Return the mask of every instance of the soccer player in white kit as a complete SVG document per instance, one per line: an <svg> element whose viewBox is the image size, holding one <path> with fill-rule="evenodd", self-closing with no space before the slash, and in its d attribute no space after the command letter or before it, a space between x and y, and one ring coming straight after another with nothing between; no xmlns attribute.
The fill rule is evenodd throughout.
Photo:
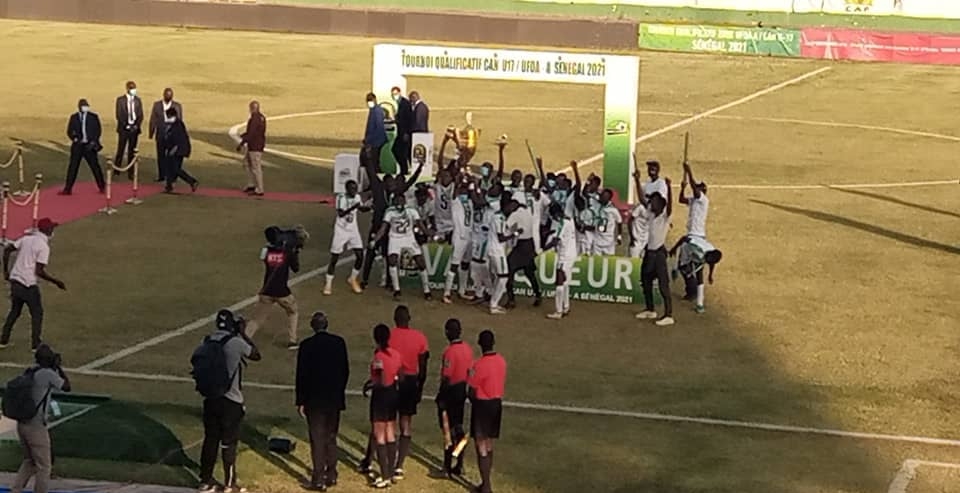
<svg viewBox="0 0 960 493"><path fill-rule="evenodd" d="M452 209L453 203L456 199L456 184L453 176L448 169L441 169L437 175L437 179L433 186L433 198L434 210L433 214L435 222L437 235L443 237L445 241L450 241L450 236L453 232L455 228Z"/></svg>
<svg viewBox="0 0 960 493"><path fill-rule="evenodd" d="M445 288L442 302L448 304L452 303L451 294L454 281L458 276L454 269L459 269L458 293L461 299L466 299L470 268L471 252L471 236L473 232L474 211L475 207L466 184L461 184L458 195L450 202L452 229L450 240L452 250L445 279Z"/></svg>
<svg viewBox="0 0 960 493"><path fill-rule="evenodd" d="M507 311L500 305L500 301L506 293L509 274L509 265L507 259L507 247L517 234L513 231L508 231L506 217L518 203L512 199L506 204L507 210L500 210L504 206L491 208L485 215L485 220L487 231L487 257L491 274L495 276L495 282L489 305L490 315L504 315Z"/></svg>
<svg viewBox="0 0 960 493"><path fill-rule="evenodd" d="M362 288L358 279L363 263L363 252L364 246L357 222L358 211L366 212L370 210L369 206L365 205L362 198L358 193L358 185L356 181L350 179L345 185L345 193L336 195L336 212L337 216L334 226L334 232L330 252L331 256L328 265L325 286L323 290L324 295L332 295L332 285L339 256L346 250L352 250L355 257L354 266L347 281L355 293L362 293Z"/></svg>
<svg viewBox="0 0 960 493"><path fill-rule="evenodd" d="M641 171L635 170L633 175L635 187L637 191L638 203L633 206L630 214L629 225L630 241L628 255L633 258L642 258L645 251L648 237L648 225L651 218L651 213L649 210L643 185L641 183Z"/></svg>
<svg viewBox="0 0 960 493"><path fill-rule="evenodd" d="M611 256L616 254L616 249L622 240L622 215L612 202L613 192L609 189L604 189L600 194L598 207L594 210L593 255Z"/></svg>
<svg viewBox="0 0 960 493"><path fill-rule="evenodd" d="M485 297L493 292L492 270L488 259L489 237L489 226L492 216L499 211L501 195L504 187L498 182L494 182L486 192L475 197L474 219L471 243L472 250L471 275L474 287L474 301L479 304L483 302Z"/></svg>
<svg viewBox="0 0 960 493"><path fill-rule="evenodd" d="M552 225L555 232L547 247L556 249L555 298L555 312L547 315L547 318L558 320L569 314L570 310L570 287L568 282L572 274L572 270L578 258L577 247L576 227L573 220L565 215L563 206L557 203L550 205L549 211L552 221Z"/></svg>
<svg viewBox="0 0 960 493"><path fill-rule="evenodd" d="M694 179L690 165L687 162L683 163L684 175L680 191L679 202L688 206L687 235L706 238L706 224L709 206L709 200L707 196L707 187L705 182L698 182ZM685 193L685 189L688 183L691 185L693 193L691 197L687 197Z"/></svg>
<svg viewBox="0 0 960 493"><path fill-rule="evenodd" d="M404 194L395 194L392 198L392 207L387 210L384 216L384 221L380 229L371 241L371 245L375 244L389 231L387 259L390 280L392 284L395 299L400 298L399 271L399 259L403 252L409 252L412 256L420 274L425 299L431 299L431 294L428 275L425 262L420 245L416 241L415 230L425 230L420 217L416 210L406 206L406 199Z"/></svg>

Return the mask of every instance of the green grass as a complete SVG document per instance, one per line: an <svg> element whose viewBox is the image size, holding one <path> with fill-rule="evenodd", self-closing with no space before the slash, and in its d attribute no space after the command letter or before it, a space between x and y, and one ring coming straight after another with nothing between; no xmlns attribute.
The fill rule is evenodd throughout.
<svg viewBox="0 0 960 493"><path fill-rule="evenodd" d="M465 0L271 0L272 3L304 4L358 8L417 10L440 10L515 15L537 15L579 17L598 17L611 19L634 20L650 23L690 23L753 26L760 22L769 27L779 26L796 28L822 26L835 27L851 27L924 32L960 32L960 19L931 19L891 16L741 11L684 7L666 7L631 5L606 5L556 2L544 3L521 0L485 0L481 2Z"/></svg>
<svg viewBox="0 0 960 493"><path fill-rule="evenodd" d="M677 178L684 130L692 131L691 157L698 176L712 184L709 236L725 253L703 317L678 302L678 326L667 330L635 322L631 307L575 302L573 317L558 324L543 319L547 309L520 309L507 318L492 318L475 308L410 301L415 324L427 332L435 355L443 345L440 328L449 315L461 318L471 341L483 328L493 328L510 367L507 395L512 400L910 435L956 437L956 326L960 200L954 186L858 189L730 189L723 185L874 183L956 179L955 140L824 125L838 122L955 135L957 119L943 99L960 91L956 67L832 64L825 74L642 143L638 154L663 161L667 173ZM238 187L244 179L225 131L243 118L248 99L260 98L267 116L322 110L359 109L355 112L270 121L269 143L277 149L324 158L357 148L374 39L21 22L2 22L0 45L9 58L0 85L0 135L26 139L28 172L41 170L55 183L65 167L61 136L75 99L86 96L102 114L130 76L149 100L166 86L174 86L197 144L189 167L208 186ZM152 197L142 205L66 225L57 232L50 269L71 286L66 294L45 288L46 339L63 351L67 366L75 367L191 322L255 293L262 275L256 258L264 225L304 223L314 236L303 255L305 271L326 264L331 211L314 205L183 197ZM924 446L508 408L496 466L498 492L602 492L884 492L904 458L960 461L957 448ZM77 390L113 395L117 400L54 431L59 476L191 485L200 432L197 397L189 385L77 375ZM459 122L469 108L483 132L478 159L492 159L492 136L507 132L516 143L528 138L553 170L600 151L600 90L579 86L417 79L409 82L434 107L433 127ZM642 53L640 135L826 65L815 61ZM241 477L257 491L296 492L307 461L304 426L294 414L290 392L247 388L249 412L241 456ZM294 288L304 314L323 308L350 346L353 389L362 383L372 324L389 318L395 304L377 288L361 297L348 293L341 274L332 297L321 297L321 278L307 281ZM184 377L203 328L108 365L104 370ZM282 314L275 312L257 337L266 359L246 372L250 382L290 384L294 365L283 343ZM439 441L430 404L425 402L416 425L417 460L401 490L463 492L462 487L425 478ZM268 190L330 192L330 167L268 156ZM365 429L366 401L351 397L341 443L345 456L357 458ZM265 451L265 436L293 436L301 442L293 458L276 457ZM25 364L26 319L15 330L16 348L0 353L3 362ZM68 57L68 50L111 53L111 63L89 63ZM508 147L508 167L530 168L522 144ZM0 447L0 469L13 470L19 457L16 448ZM365 491L360 477L346 473L341 491ZM493 107L568 107L563 111L489 110ZM140 62L135 78L113 60ZM946 474L916 487L947 488ZM0 139L0 156L10 155L11 143ZM685 212L679 209L673 225L681 231ZM239 45L247 51L243 60L230 55ZM115 145L108 122L104 146ZM148 164L153 146L143 145Z"/></svg>

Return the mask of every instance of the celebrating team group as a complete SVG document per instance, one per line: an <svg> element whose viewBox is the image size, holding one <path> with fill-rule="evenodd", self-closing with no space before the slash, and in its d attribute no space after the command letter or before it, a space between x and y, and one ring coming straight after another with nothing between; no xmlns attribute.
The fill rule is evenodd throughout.
<svg viewBox="0 0 960 493"><path fill-rule="evenodd" d="M697 312L704 312L704 268L709 267L708 281L712 283L714 269L722 253L706 240L707 184L695 180L690 165L684 161L679 202L690 207L686 233L670 248L666 243L673 206L671 179L661 176L658 161L647 161L647 182L638 171L633 174L639 202L622 211L614 203L614 191L602 188L600 177L591 174L583 183L576 161L571 162L572 180L564 173L545 173L541 158L535 158L537 176L514 169L504 184L504 150L508 143L505 135L497 140L499 160L497 167L488 161L476 167L469 162L476 151L453 128L445 134L438 155L438 171L432 183L418 183L425 163L421 160L412 176L379 175L379 160L361 157L361 177L347 182L344 193L337 195L335 227L324 294L332 294L335 268L340 255L351 249L356 259L347 283L359 294L367 285L376 256L386 259L386 268L382 270L381 286L391 289L395 300L401 297L400 271L418 271L425 299L433 298L422 247L429 242L449 243L451 252L445 275L443 303L451 304L454 287L461 299L477 304L486 304L491 314L500 316L515 305L513 283L516 275L523 272L533 291L535 307L542 303L542 292L537 277L536 257L545 250L556 250L555 311L546 317L559 320L570 314L571 282L576 261L583 255L614 255L625 240L622 232L626 223L629 256L642 259L640 278L646 308L636 318L655 320L658 325L674 325L670 287L671 277L683 276L686 287L685 300L694 301ZM363 242L358 223L359 212L373 212L368 242ZM654 310L654 282L658 285L664 308L662 316ZM452 141L456 157L448 160L443 153ZM668 259L678 253L678 261L671 269Z"/></svg>

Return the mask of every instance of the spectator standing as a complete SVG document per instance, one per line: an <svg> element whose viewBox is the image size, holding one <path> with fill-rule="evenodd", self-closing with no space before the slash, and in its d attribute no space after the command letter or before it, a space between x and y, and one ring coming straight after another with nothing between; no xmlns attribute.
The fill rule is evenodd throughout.
<svg viewBox="0 0 960 493"><path fill-rule="evenodd" d="M391 150L399 168L398 172L400 176L406 176L409 172L409 167L411 156L412 136L412 132L414 121L413 109L410 100L403 96L399 87L393 87L391 93L397 108L395 117L396 129L396 136Z"/></svg>
<svg viewBox="0 0 960 493"><path fill-rule="evenodd" d="M315 491L323 491L337 484L337 464L338 460L337 441L341 411L345 410L345 392L349 376L349 365L346 345L342 337L328 333L328 320L323 312L315 312L310 321L315 334L302 342L298 351L295 389L297 410L307 421L310 441L313 472L308 487Z"/></svg>
<svg viewBox="0 0 960 493"><path fill-rule="evenodd" d="M70 392L71 386L68 378L61 368L60 355L56 354L50 347L44 344L38 347L35 354L36 366L27 370L24 377L30 381L31 387L29 391L32 398L30 403L36 403L35 414L32 418L17 420L17 430L24 457L11 488L11 493L22 493L31 477L35 478L34 493L47 493L52 469L52 453L50 436L47 427L47 419L52 392L57 391Z"/></svg>
<svg viewBox="0 0 960 493"><path fill-rule="evenodd" d="M73 114L69 119L67 129L67 135L71 142L69 162L65 185L59 195L71 195L73 186L76 180L81 159L86 161L90 168L101 194L105 189L105 180L98 161L98 152L103 149L100 140L102 129L101 123L97 114L90 111L90 105L86 99L80 99L78 103L78 112Z"/></svg>
<svg viewBox="0 0 960 493"><path fill-rule="evenodd" d="M171 88L165 88L163 92L162 99L154 102L153 105L149 122L149 138L154 139L156 143L157 165L157 175L156 182L161 182L165 181L163 166L162 137L164 135L166 124L166 112L171 108L175 109L178 116L182 121L183 115L182 105L173 99L174 93Z"/></svg>
<svg viewBox="0 0 960 493"><path fill-rule="evenodd" d="M210 493L216 489L213 473L219 452L222 457L224 474L223 493L239 493L246 491L238 485L236 468L237 448L242 421L245 414L244 399L241 389L242 375L245 359L258 362L263 358L252 340L245 334L243 319L237 320L231 311L223 309L218 312L215 322L216 330L204 340L193 356L194 374L198 389L204 397L203 414L204 437L201 454L199 493ZM202 386L200 382L204 377L198 374L205 368L219 374L225 370L228 380L222 388ZM222 366L214 364L207 365L200 363L213 351L221 351ZM211 362L219 358L213 357L205 361Z"/></svg>
<svg viewBox="0 0 960 493"><path fill-rule="evenodd" d="M297 334L298 322L298 310L297 301L289 287L289 277L291 270L295 273L300 271L299 254L299 249L286 244L282 240L282 233L279 227L272 226L263 231L268 244L261 250L260 259L264 262L265 269L263 285L254 312L254 318L249 325L248 334L252 337L264 322L266 318L268 309L275 304L280 306L288 316L288 340L287 349L292 350L298 350Z"/></svg>
<svg viewBox="0 0 960 493"><path fill-rule="evenodd" d="M195 193L200 183L183 169L183 161L190 156L192 149L188 131L184 123L180 118L176 110L172 107L166 111L166 126L164 135L162 139L162 147L165 164L164 174L166 182L164 193L172 193L174 189L174 183L179 179L186 181Z"/></svg>
<svg viewBox="0 0 960 493"><path fill-rule="evenodd" d="M385 116L383 109L377 103L376 96L372 93L368 93L366 97L366 102L369 110L366 125L361 154L361 166L366 168L368 163L372 163L375 171L380 173L380 155L382 148L387 143L387 137L384 120Z"/></svg>
<svg viewBox="0 0 960 493"><path fill-rule="evenodd" d="M13 326L21 314L24 304L28 307L31 317L32 328L31 337L31 348L36 351L41 344L42 326L44 313L37 279L43 279L55 285L62 290L67 290L64 283L46 272L46 266L49 261L50 250L49 241L57 224L48 218L43 218L38 221L36 230L13 242L4 249L3 260L4 278L9 280L11 288L11 306L0 336L0 349L8 347ZM8 269L10 256L14 251L18 252L12 270Z"/></svg>
<svg viewBox="0 0 960 493"><path fill-rule="evenodd" d="M413 121L412 133L422 133L429 132L429 107L423 101L417 91L412 91L409 96L413 109L414 116Z"/></svg>
<svg viewBox="0 0 960 493"><path fill-rule="evenodd" d="M126 93L116 98L116 113L118 140L118 147L114 161L117 167L123 166L123 156L126 149L128 164L133 160L137 146L142 124L144 118L142 101L137 95L137 87L135 81L127 81L126 86ZM128 171L128 179L133 179L134 172L132 166ZM119 171L113 170L114 177L119 175Z"/></svg>
<svg viewBox="0 0 960 493"><path fill-rule="evenodd" d="M241 141L237 148L238 152L246 145L244 161L248 177L247 185L243 191L248 194L255 196L264 196L262 165L262 156L265 148L266 136L266 118L260 111L260 105L258 101L252 101L249 105L250 114L245 131L241 136Z"/></svg>

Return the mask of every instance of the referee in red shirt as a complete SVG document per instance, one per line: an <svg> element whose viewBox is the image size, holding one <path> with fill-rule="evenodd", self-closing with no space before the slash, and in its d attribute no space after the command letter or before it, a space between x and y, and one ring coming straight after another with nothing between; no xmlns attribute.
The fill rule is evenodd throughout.
<svg viewBox="0 0 960 493"><path fill-rule="evenodd" d="M446 440L443 465L445 473L450 477L462 475L462 455L458 456L456 465L452 466L453 452L457 444L466 436L463 425L465 413L464 409L467 396L467 382L468 374L473 362L473 349L461 340L462 329L459 319L449 319L445 324L445 334L449 344L443 353L440 387L436 399L440 426Z"/></svg>
<svg viewBox="0 0 960 493"><path fill-rule="evenodd" d="M502 410L502 399L504 392L507 365L505 359L494 351L495 340L494 333L488 329L479 334L478 342L483 354L474 364L468 379L469 393L472 406L471 427L471 435L476 443L478 466L481 477L481 483L478 488L479 493L492 493L490 478L493 462L493 450L494 440L500 437Z"/></svg>
<svg viewBox="0 0 960 493"><path fill-rule="evenodd" d="M368 390L372 390L370 405L370 420L372 424L372 437L376 443L376 451L381 472L380 477L373 480L372 487L379 489L388 488L391 484L394 461L396 456L395 427L397 416L398 392L396 383L401 367L400 354L389 346L390 334L389 327L380 323L374 329L373 335L376 347L370 366L370 378L364 386L364 396Z"/></svg>
<svg viewBox="0 0 960 493"><path fill-rule="evenodd" d="M417 413L417 407L421 399L426 376L427 364L429 357L428 341L424 333L409 326L411 318L408 307L404 305L396 306L394 317L395 327L391 332L389 346L399 352L401 359L398 402L400 437L396 468L393 475L394 479L398 480L403 478L404 474L403 466L405 458L409 453L412 437L412 419Z"/></svg>

